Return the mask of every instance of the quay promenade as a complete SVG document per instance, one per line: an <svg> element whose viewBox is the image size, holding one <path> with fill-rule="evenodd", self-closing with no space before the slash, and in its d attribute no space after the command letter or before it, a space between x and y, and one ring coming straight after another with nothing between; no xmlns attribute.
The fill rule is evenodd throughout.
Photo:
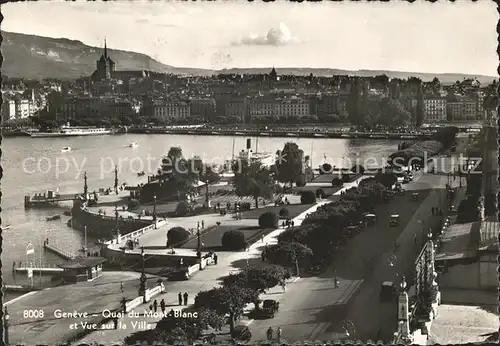
<svg viewBox="0 0 500 346"><path fill-rule="evenodd" d="M433 135L433 131L422 133L400 133L378 132L343 132L338 129L318 129L314 130L308 129L292 129L284 131L269 129L271 130L261 129L221 129L199 128L194 129L188 128L132 128L127 132L141 134L164 134L187 135L220 136L236 136L259 137L280 137L284 138L288 137L313 138L337 138L352 139L356 138L363 139L386 139L399 140L403 139L426 140L430 139Z"/></svg>

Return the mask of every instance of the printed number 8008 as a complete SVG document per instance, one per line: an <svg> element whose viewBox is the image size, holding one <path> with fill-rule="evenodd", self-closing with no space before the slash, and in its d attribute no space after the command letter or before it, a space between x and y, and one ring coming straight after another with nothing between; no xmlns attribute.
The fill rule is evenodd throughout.
<svg viewBox="0 0 500 346"><path fill-rule="evenodd" d="M24 310L23 313L23 318L43 318L44 316L44 311L42 310Z"/></svg>

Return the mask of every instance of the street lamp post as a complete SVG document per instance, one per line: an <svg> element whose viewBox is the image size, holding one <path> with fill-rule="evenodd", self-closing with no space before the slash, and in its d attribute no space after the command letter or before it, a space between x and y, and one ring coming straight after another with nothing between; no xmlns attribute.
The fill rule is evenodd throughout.
<svg viewBox="0 0 500 346"><path fill-rule="evenodd" d="M115 171L114 169L115 177L114 183L115 193L118 194L118 173L117 166L115 166Z"/></svg>
<svg viewBox="0 0 500 346"><path fill-rule="evenodd" d="M145 258L144 249L145 248L141 247L141 272L139 290L139 296L143 296L143 297L145 301L146 284L145 265Z"/></svg>
<svg viewBox="0 0 500 346"><path fill-rule="evenodd" d="M115 224L117 237L117 241L120 242L120 234L118 221L119 215L118 210L118 206L119 205L115 204Z"/></svg>
<svg viewBox="0 0 500 346"><path fill-rule="evenodd" d="M87 199L88 189L87 178L87 174L85 170L84 175L84 198Z"/></svg>
<svg viewBox="0 0 500 346"><path fill-rule="evenodd" d="M9 319L10 317L8 313L7 307L5 307L4 312L4 319L3 323L4 327L4 341L6 346L10 345L9 344Z"/></svg>
<svg viewBox="0 0 500 346"><path fill-rule="evenodd" d="M200 224L198 221L197 228L197 258L200 259L201 259L201 245L200 228Z"/></svg>
<svg viewBox="0 0 500 346"><path fill-rule="evenodd" d="M157 217L156 214L156 194L154 194L153 197L153 222L156 222Z"/></svg>

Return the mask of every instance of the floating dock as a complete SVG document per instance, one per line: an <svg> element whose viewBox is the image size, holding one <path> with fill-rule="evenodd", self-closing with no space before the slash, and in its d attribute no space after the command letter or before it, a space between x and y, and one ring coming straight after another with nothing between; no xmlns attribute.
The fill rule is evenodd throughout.
<svg viewBox="0 0 500 346"><path fill-rule="evenodd" d="M60 273L64 271L62 268L54 267L31 267L21 266L23 267L18 267L14 268L15 272L20 273L27 273L30 269L35 274L56 274Z"/></svg>
<svg viewBox="0 0 500 346"><path fill-rule="evenodd" d="M25 196L24 203L25 209L36 207L40 207L49 206L56 204L63 201L70 201L79 199L83 195L80 193L76 193L60 194L50 190L44 193L38 193L33 196L27 195Z"/></svg>

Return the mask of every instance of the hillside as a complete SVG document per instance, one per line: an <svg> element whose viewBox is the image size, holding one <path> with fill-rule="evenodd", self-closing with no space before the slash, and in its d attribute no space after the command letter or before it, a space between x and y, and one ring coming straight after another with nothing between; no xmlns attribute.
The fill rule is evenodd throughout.
<svg viewBox="0 0 500 346"><path fill-rule="evenodd" d="M2 52L4 59L2 66L2 73L12 78L41 78L74 79L91 74L95 70L96 62L102 53L102 48L88 46L79 41L62 38L53 38L13 33L2 31L3 40L2 45ZM164 64L144 54L108 48L109 54L116 63L117 70L148 70L168 73L198 75L210 75L214 73L235 73L239 74L252 73L268 73L272 67L266 68L236 68L217 71L206 69L176 67ZM438 74L411 72L365 70L354 71L324 68L282 68L276 67L278 74L312 75L321 76L343 75L372 76L385 74L389 77L407 78L411 76L418 77L425 81L429 81L436 77L444 84L451 84L458 80L466 78L476 78L483 84L489 84L496 77L479 75L453 74Z"/></svg>
<svg viewBox="0 0 500 346"><path fill-rule="evenodd" d="M89 75L95 70L96 62L102 53L102 48L88 46L79 41L60 38L53 38L13 33L2 31L3 40L2 45L2 52L4 60L2 66L2 74L12 78L42 78L73 79ZM190 73L192 69L178 69L161 63L144 54L112 49L108 49L108 53L117 64L117 70L149 70L159 72L182 73Z"/></svg>
<svg viewBox="0 0 500 346"><path fill-rule="evenodd" d="M391 78L399 78L406 79L412 76L419 78L424 81L431 81L435 76L444 84L452 84L459 80L470 78L477 78L481 84L489 84L498 77L479 75L472 75L456 73L446 73L440 74L413 72L406 72L383 70L349 70L322 68L282 68L276 67L277 74L308 75L312 73L313 75L318 76L346 75L366 77L380 75L384 74ZM238 74L253 73L269 73L273 67L268 68L243 68L225 69L218 72L221 73L234 73Z"/></svg>

